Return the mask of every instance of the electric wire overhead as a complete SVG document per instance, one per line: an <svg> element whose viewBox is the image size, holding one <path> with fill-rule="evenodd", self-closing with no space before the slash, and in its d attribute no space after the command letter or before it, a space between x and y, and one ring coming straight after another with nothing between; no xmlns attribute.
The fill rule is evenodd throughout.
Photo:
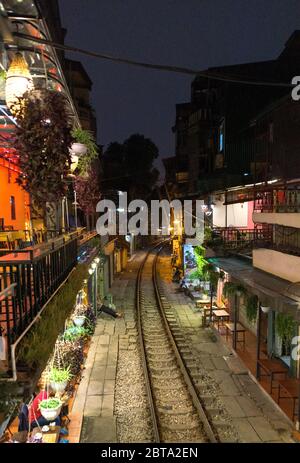
<svg viewBox="0 0 300 463"><path fill-rule="evenodd" d="M61 44L44 39L31 36L23 33L15 32L14 36L25 40L50 46L56 49L83 54L89 56L96 58L134 66L157 70L190 75L199 76L215 80L219 80L225 82L259 86L280 87L292 88L295 86L290 83L280 82L260 81L237 78L227 75L217 73L215 74L210 71L202 71L190 68L167 65L163 65L151 63L147 63L128 59L111 55L110 54L98 53L86 50L71 46Z"/></svg>

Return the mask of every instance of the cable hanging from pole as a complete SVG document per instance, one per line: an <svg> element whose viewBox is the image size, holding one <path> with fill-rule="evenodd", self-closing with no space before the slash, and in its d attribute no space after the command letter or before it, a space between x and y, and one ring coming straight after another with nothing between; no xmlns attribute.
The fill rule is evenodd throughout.
<svg viewBox="0 0 300 463"><path fill-rule="evenodd" d="M236 78L220 74L215 74L210 71L202 71L190 68L167 65L163 65L151 63L147 63L128 59L107 54L94 52L71 46L61 44L44 39L31 36L23 33L15 32L13 36L23 39L50 46L56 49L83 54L92 57L111 61L124 64L156 70L198 76L231 83L250 85L276 87L282 87L291 88L295 87L291 83L263 81L259 81Z"/></svg>

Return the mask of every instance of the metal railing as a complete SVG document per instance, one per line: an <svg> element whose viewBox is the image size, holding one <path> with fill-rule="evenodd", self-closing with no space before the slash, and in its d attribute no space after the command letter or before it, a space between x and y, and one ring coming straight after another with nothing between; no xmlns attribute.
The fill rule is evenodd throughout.
<svg viewBox="0 0 300 463"><path fill-rule="evenodd" d="M258 246L264 245L268 245L273 242L273 237L272 226L268 227L254 229L238 228L229 227L225 228L218 227L212 229L212 237L207 244L209 246L213 248L216 247L221 247L227 250L237 250L243 248L252 248Z"/></svg>
<svg viewBox="0 0 300 463"><path fill-rule="evenodd" d="M26 329L52 295L68 275L77 262L77 239L76 237L66 241L51 243L49 247L32 249L28 250L21 250L0 256L0 292L12 285L17 284L14 294L0 301L0 325L4 330L7 340L8 346L11 346Z"/></svg>
<svg viewBox="0 0 300 463"><path fill-rule="evenodd" d="M285 189L280 190L276 190L259 193L259 197L256 197L254 205L254 212L267 213L296 213L300 212L300 190L294 189Z"/></svg>

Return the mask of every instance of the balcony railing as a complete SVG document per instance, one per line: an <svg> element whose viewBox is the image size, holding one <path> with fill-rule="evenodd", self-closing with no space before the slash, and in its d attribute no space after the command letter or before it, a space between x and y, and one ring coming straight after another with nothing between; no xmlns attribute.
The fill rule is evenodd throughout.
<svg viewBox="0 0 300 463"><path fill-rule="evenodd" d="M296 213L300 212L300 190L289 190L276 190L265 192L259 193L259 197L256 197L254 207L254 212L265 213Z"/></svg>
<svg viewBox="0 0 300 463"><path fill-rule="evenodd" d="M14 343L34 319L45 304L68 275L77 262L78 248L77 237L61 243L56 242L51 244L47 249L45 246L13 251L9 255L4 251L0 251L0 292L11 286L16 284L16 288L15 293L0 301L0 325L7 339L8 346Z"/></svg>
<svg viewBox="0 0 300 463"><path fill-rule="evenodd" d="M266 227L257 229L253 229L239 228L227 227L229 228L213 228L212 233L212 238L206 243L208 247L217 248L221 248L225 251L235 250L236 251L247 248L250 249L264 245L269 245L272 243L273 237L272 227Z"/></svg>

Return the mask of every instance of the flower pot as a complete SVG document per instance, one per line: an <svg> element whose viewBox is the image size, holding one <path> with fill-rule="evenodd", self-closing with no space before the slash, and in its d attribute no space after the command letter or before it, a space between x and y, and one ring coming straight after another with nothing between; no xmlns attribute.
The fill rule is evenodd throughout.
<svg viewBox="0 0 300 463"><path fill-rule="evenodd" d="M62 405L62 403L55 408L43 408L41 402L40 406L40 410L42 415L46 420L51 422L52 421L56 420L56 419L59 415L61 411Z"/></svg>
<svg viewBox="0 0 300 463"><path fill-rule="evenodd" d="M56 393L60 393L64 392L67 386L68 382L69 381L66 381L60 382L50 381L50 385L52 390Z"/></svg>
<svg viewBox="0 0 300 463"><path fill-rule="evenodd" d="M87 317L84 316L75 316L73 320L73 321L75 325L76 326L81 327L83 326L85 322L85 318Z"/></svg>
<svg viewBox="0 0 300 463"><path fill-rule="evenodd" d="M81 155L85 155L87 152L87 146L81 143L73 143L71 147L71 152L76 155L80 156Z"/></svg>

